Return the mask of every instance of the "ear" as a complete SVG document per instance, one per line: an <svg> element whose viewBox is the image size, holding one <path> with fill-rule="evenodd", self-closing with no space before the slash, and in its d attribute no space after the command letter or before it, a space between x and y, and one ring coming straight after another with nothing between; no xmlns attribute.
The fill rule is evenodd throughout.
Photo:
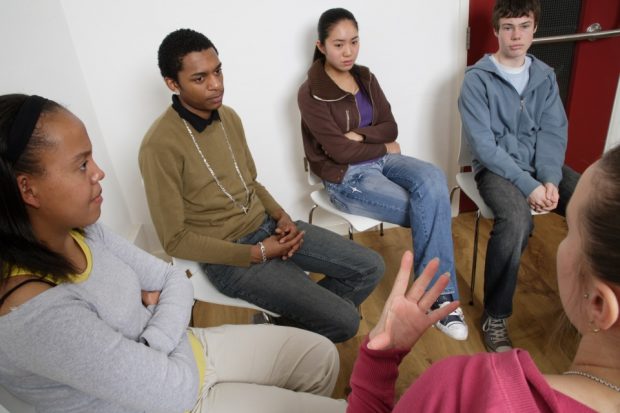
<svg viewBox="0 0 620 413"><path fill-rule="evenodd" d="M167 86L173 93L177 93L178 94L180 90L180 87L177 81L171 78L167 77L165 77L164 80Z"/></svg>
<svg viewBox="0 0 620 413"><path fill-rule="evenodd" d="M324 45L319 41L321 40L317 40L316 42L316 46L324 55L326 54Z"/></svg>
<svg viewBox="0 0 620 413"><path fill-rule="evenodd" d="M34 208L39 208L40 204L39 200L37 196L37 191L36 184L33 178L28 175L23 174L16 177L17 185L23 201L25 204Z"/></svg>
<svg viewBox="0 0 620 413"><path fill-rule="evenodd" d="M536 25L533 30L533 33L536 33L537 32L538 26Z"/></svg>
<svg viewBox="0 0 620 413"><path fill-rule="evenodd" d="M601 280L597 279L593 281L592 299L591 297L589 314L594 325L602 330L606 330L618 322L619 312L619 305L618 298L614 290L608 284Z"/></svg>

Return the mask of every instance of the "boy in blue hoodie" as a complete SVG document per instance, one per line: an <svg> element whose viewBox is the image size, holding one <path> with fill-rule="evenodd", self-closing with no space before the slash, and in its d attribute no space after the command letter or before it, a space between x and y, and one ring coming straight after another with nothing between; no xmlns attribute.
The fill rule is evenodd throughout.
<svg viewBox="0 0 620 413"><path fill-rule="evenodd" d="M512 344L507 331L506 320L512 313L512 303L521 256L533 228L531 211L542 212L556 211L562 214L580 175L563 165L567 141L567 120L553 69L532 55L527 54L539 21L540 5L538 0L497 0L493 10L492 21L495 35L498 39L498 51L486 55L466 71L459 101L459 108L463 125L463 136L471 150L476 181L480 194L495 216L493 228L488 244L485 265L484 312L481 323L486 347L490 351L499 352L511 349Z"/></svg>

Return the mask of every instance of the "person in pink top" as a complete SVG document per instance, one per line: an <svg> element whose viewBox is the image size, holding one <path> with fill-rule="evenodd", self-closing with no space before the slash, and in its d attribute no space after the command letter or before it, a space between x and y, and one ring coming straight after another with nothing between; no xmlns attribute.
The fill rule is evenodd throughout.
<svg viewBox="0 0 620 413"><path fill-rule="evenodd" d="M429 312L432 304L449 280L445 275L432 288L424 292L438 267L437 260L433 261L407 291L412 262L412 253L405 253L392 291L377 325L362 344L350 381L352 391L349 396L347 412L566 412L618 412L620 405L620 221L620 146L616 146L586 170L579 182L567 209L568 232L557 251L557 273L560 298L568 319L581 335L577 352L568 370L560 374L542 374L526 350L516 349L502 353L482 353L471 356L450 357L434 364L414 382L396 403L394 385L398 375L398 366L427 328L458 303Z"/></svg>

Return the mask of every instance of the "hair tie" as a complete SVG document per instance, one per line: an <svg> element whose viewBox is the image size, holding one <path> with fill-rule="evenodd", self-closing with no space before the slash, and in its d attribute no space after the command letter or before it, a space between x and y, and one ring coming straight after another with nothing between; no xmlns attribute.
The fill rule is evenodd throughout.
<svg viewBox="0 0 620 413"><path fill-rule="evenodd" d="M7 159L14 164L24 151L31 137L44 105L48 100L42 97L35 95L30 95L23 103L19 109L10 130L7 143Z"/></svg>

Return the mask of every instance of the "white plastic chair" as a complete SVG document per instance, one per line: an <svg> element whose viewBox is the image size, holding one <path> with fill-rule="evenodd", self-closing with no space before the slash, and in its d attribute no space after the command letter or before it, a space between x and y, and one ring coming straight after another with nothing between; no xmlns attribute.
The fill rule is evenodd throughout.
<svg viewBox="0 0 620 413"><path fill-rule="evenodd" d="M383 236L383 223L372 218L346 213L341 211L334 207L324 186L322 179L314 174L310 168L307 159L304 157L304 168L307 173L307 179L310 186L316 188L311 192L310 196L314 204L309 213L308 223L312 224L313 214L316 208L319 207L330 213L340 217L346 221L349 225L348 229L349 239L353 240L353 228L360 233L374 227L380 226L380 235Z"/></svg>
<svg viewBox="0 0 620 413"><path fill-rule="evenodd" d="M271 321L268 316L275 317L279 317L279 314L267 310L239 298L230 297L220 292L211 282L198 262L172 257L173 265L182 268L192 283L194 291L194 299L199 301L216 304L244 308L256 310L262 313L266 321Z"/></svg>
<svg viewBox="0 0 620 413"><path fill-rule="evenodd" d="M473 305L473 301L476 278L477 257L479 233L479 218L494 219L494 215L492 211L486 204L479 193L475 179L475 173L471 171L457 173L456 177L457 185L450 191L450 201L452 201L453 194L458 188L464 193L475 203L478 208L475 215L474 240L471 275L470 282L470 296L469 305ZM460 170L472 166L472 155L466 140L461 132L461 135L458 162ZM549 212L543 212L539 213L531 209L532 215L541 215Z"/></svg>
<svg viewBox="0 0 620 413"><path fill-rule="evenodd" d="M0 413L35 413L34 407L20 400L15 397L4 388L0 385Z"/></svg>

